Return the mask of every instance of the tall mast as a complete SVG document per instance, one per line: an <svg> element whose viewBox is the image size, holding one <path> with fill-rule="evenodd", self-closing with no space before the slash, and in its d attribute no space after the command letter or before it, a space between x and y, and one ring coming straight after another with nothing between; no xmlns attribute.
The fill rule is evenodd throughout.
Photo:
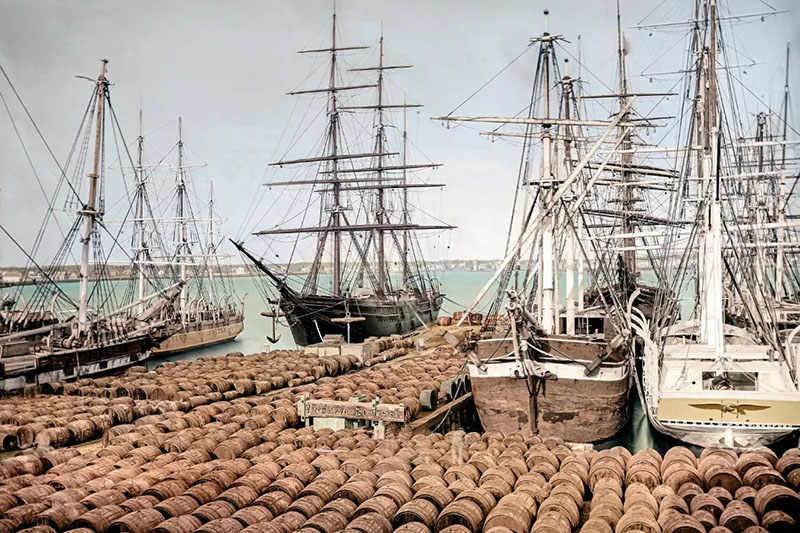
<svg viewBox="0 0 800 533"><path fill-rule="evenodd" d="M179 240L177 258L179 262L180 281L182 282L180 301L180 306L182 319L185 319L187 308L188 291L186 285L187 278L186 273L186 262L188 259L188 245L186 233L185 202L185 181L183 161L182 122L182 118L178 116L178 131L179 135L178 144L178 185L177 189L178 201L178 218Z"/></svg>
<svg viewBox="0 0 800 533"><path fill-rule="evenodd" d="M402 184L407 186L407 104L405 96L403 106L403 132L402 161L403 170L402 171ZM403 235L402 265L403 273L403 288L407 285L409 276L408 255L408 248L409 234L408 230L404 230ZM403 203L402 207L403 213L403 219L402 223L407 226L409 223L408 198L408 188L403 186Z"/></svg>
<svg viewBox="0 0 800 533"><path fill-rule="evenodd" d="M710 34L709 44L703 51L703 60L700 66L703 75L700 86L703 115L701 123L701 172L706 191L704 201L705 229L701 245L702 267L699 274L702 278L702 290L700 319L701 327L701 337L704 343L714 346L718 357L724 353L723 311L721 211L718 150L719 138L716 63L717 41L716 0L706 0L706 27Z"/></svg>
<svg viewBox="0 0 800 533"><path fill-rule="evenodd" d="M143 128L142 111L140 108L139 115L139 135L137 139L137 170L136 174L137 180L136 215L137 237L137 250L138 286L139 312L141 313L144 309L144 305L142 302L146 295L146 288L144 270L145 241L144 236L144 198L145 186L143 170Z"/></svg>
<svg viewBox="0 0 800 533"><path fill-rule="evenodd" d="M89 183L89 194L87 203L80 212L83 218L82 225L81 242L82 246L80 271L79 308L79 327L81 332L87 332L89 328L88 303L89 259L92 235L94 234L95 217L97 216L97 194L100 169L104 115L104 107L108 86L106 78L106 66L109 60L101 59L101 72L96 80L97 90L97 111L93 171L87 175Z"/></svg>
<svg viewBox="0 0 800 533"><path fill-rule="evenodd" d="M565 281L566 299L565 303L566 327L566 335L575 335L575 255L576 251L575 232L568 229L565 235ZM565 72L562 82L562 107L565 120L570 120L571 116L570 109L570 100L573 89L573 80L569 74L569 61L565 58ZM572 133L571 126L565 126L563 158L564 163L570 168L569 162L572 156ZM568 225L572 221L565 220Z"/></svg>
<svg viewBox="0 0 800 533"><path fill-rule="evenodd" d="M377 113L378 119L377 134L375 152L378 153L378 168L377 175L379 184L383 184L383 142L384 134L383 111L383 35L381 35L379 45L378 92L378 98ZM385 234L383 228L377 229L378 241L378 281L379 285L378 289L381 294L385 294L386 290ZM376 221L379 226L385 224L384 188L379 188L377 192L378 202L376 216Z"/></svg>
<svg viewBox="0 0 800 533"><path fill-rule="evenodd" d="M337 95L335 90L330 91L330 109L331 117L330 121L331 151L331 170L333 198L332 212L333 216L333 226L338 229L334 232L333 267L333 296L339 296L341 288L341 241L340 190L340 186L338 178L338 124ZM331 52L330 85L332 90L335 86L336 52L336 16L334 3L334 9L332 27L332 43Z"/></svg>
<svg viewBox="0 0 800 533"><path fill-rule="evenodd" d="M784 253L783 244L785 237L785 231L784 226L786 219L786 193L783 179L778 179L777 194L777 220L779 227L776 232L778 244L776 250L775 281L775 286L776 300L781 301L784 296L784 262L785 258ZM786 48L785 84L784 85L782 137L783 143L780 170L785 170L787 139L788 111L789 87L789 67L790 45L788 42Z"/></svg>
<svg viewBox="0 0 800 533"><path fill-rule="evenodd" d="M209 278L210 290L214 303L217 303L215 286L214 285L214 266L211 261L215 259L215 252L214 213L214 194L213 181L210 184L209 209L209 214L208 245L206 262Z"/></svg>
<svg viewBox="0 0 800 533"><path fill-rule="evenodd" d="M553 334L555 330L555 313L556 303L554 299L555 274L554 269L554 224L552 210L542 220L542 232L540 253L541 261L541 285L542 289L541 324L545 334ZM542 162L541 175L542 201L543 205L547 205L551 197L553 177L551 170L551 124L545 122L542 126ZM550 119L550 64L551 38L550 34L546 32L540 38L543 42L542 61L543 119Z"/></svg>
<svg viewBox="0 0 800 533"><path fill-rule="evenodd" d="M622 154L623 169L622 174L622 191L621 206L623 211L622 222L623 220L622 232L627 235L633 234L634 229L631 216L634 206L632 188L626 184L631 181L630 172L624 169L632 165L633 159L633 152L631 148L631 132L630 128L621 127L620 130L623 140L620 146ZM618 58L619 98L620 109L623 109L627 101L628 88L624 37L621 27L621 17L619 3L617 0L617 38ZM627 238L623 240L624 244L623 260L626 267L635 280L637 270L636 261L635 238ZM630 113L626 111L622 121L628 121Z"/></svg>

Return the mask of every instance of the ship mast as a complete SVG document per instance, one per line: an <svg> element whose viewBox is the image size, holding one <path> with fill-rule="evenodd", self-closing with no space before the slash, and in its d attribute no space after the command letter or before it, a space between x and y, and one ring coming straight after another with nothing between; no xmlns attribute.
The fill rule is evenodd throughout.
<svg viewBox="0 0 800 533"><path fill-rule="evenodd" d="M212 297L212 301L216 304L217 302L215 285L214 284L214 265L210 264L215 255L215 246L214 217L214 196L213 181L210 184L209 209L209 215L208 242L206 263L209 279L210 292Z"/></svg>
<svg viewBox="0 0 800 533"><path fill-rule="evenodd" d="M630 128L619 128L622 139L621 147L623 168L621 175L623 184L621 202L622 212L622 233L630 236L634 230L631 214L634 208L634 201L632 187L628 185L631 180L631 176L627 168L631 167L633 162L633 154ZM618 57L619 97L620 110L624 107L628 99L628 88L626 62L626 54L624 38L621 27L621 17L618 0L617 5L617 39ZM626 269L630 272L631 276L635 280L637 273L635 240L632 236L623 240L624 245L623 260ZM628 121L630 117L630 112L626 112L622 120ZM622 290L627 290L624 286Z"/></svg>
<svg viewBox="0 0 800 533"><path fill-rule="evenodd" d="M89 195L87 203L80 212L83 219L82 224L81 243L82 247L81 254L79 300L79 315L78 319L80 331L85 334L89 328L88 304L89 296L88 288L89 274L89 260L91 241L95 228L95 221L97 214L97 195L100 170L104 113L104 107L108 86L106 76L106 66L109 60L101 59L101 72L96 80L97 90L97 109L93 171L87 175L89 183Z"/></svg>
<svg viewBox="0 0 800 533"><path fill-rule="evenodd" d="M777 240L775 274L775 292L776 300L780 302L784 297L784 286L785 254L783 246L785 238L786 208L787 201L785 187L784 183L782 179L778 179L777 193L778 193L776 205L777 211L777 220L779 227L776 233ZM790 43L786 44L786 59L784 93L783 97L782 138L783 143L782 150L780 170L785 170L786 158L788 114L789 84L789 69Z"/></svg>
<svg viewBox="0 0 800 533"><path fill-rule="evenodd" d="M333 14L332 33L331 60L329 87L331 87L330 96L330 135L331 147L330 151L332 171L333 206L332 204L333 225L337 228L341 227L340 185L338 177L338 127L337 94L333 89L335 85L336 53L336 15L335 10ZM334 233L333 264L333 296L339 296L341 289L341 230L337 229Z"/></svg>
<svg viewBox="0 0 800 533"><path fill-rule="evenodd" d="M178 116L178 169L177 206L178 234L179 242L176 257L179 262L179 279L181 283L180 308L182 320L186 319L188 291L186 285L187 278L186 271L186 262L189 258L187 237L186 232L185 202L186 188L184 172L183 159L182 124L182 118Z"/></svg>
<svg viewBox="0 0 800 533"><path fill-rule="evenodd" d="M384 102L384 70L409 69L413 65L385 65L383 59L383 36L380 42L380 61L378 66L349 69L353 71L378 71L377 83L336 86L337 51L366 49L366 46L338 46L336 38L336 15L334 11L331 48L302 50L298 53L331 53L329 87L291 91L290 95L329 93L328 144L325 155L280 161L269 164L275 166L317 163L328 163L327 167L318 171L314 179L267 183L268 186L289 186L322 185L316 192L331 194L332 200L327 221L321 220L318 225L295 228L281 228L256 231L253 235L266 235L315 233L319 235L312 267L303 289L303 294L313 294L317 288L317 277L326 248L327 236L333 233L333 296L342 296L341 233L346 232L352 236L351 241L361 260L359 275L366 269L376 293L382 296L386 292L389 280L386 265L386 233L392 236L397 248L407 254L408 246L400 243L396 237L399 230L407 236L409 231L419 230L452 229L449 225L425 225L413 224L408 220L407 195L404 194L404 214L402 223L391 223L386 215L386 189L439 187L444 185L430 183L406 184L406 171L441 166L433 163L392 165L386 163L386 157L400 154L385 151L385 110L422 106L418 104L388 104ZM377 111L375 149L372 153L344 153L339 146L339 113L364 110ZM375 220L364 224L351 224L343 212L341 194L352 191L370 191L370 198L376 198ZM337 96L340 91L378 88L377 104L341 106ZM355 234L365 232L377 236L378 267L371 266L368 256L369 248L359 244ZM337 164L341 160L349 162L360 159L370 159L373 163L368 166L341 167ZM386 176L388 171L403 171L402 177ZM404 279L408 280L407 261L404 256ZM367 175L363 177L342 178L342 174Z"/></svg>
<svg viewBox="0 0 800 533"><path fill-rule="evenodd" d="M137 163L136 174L137 178L136 205L137 247L137 260L138 274L137 278L138 286L139 312L141 313L144 309L144 305L143 300L146 296L146 287L144 271L145 237L144 239L144 206L145 180L143 170L143 143L144 141L142 129L143 125L142 116L142 111L140 108L139 115L139 135L137 139Z"/></svg>
<svg viewBox="0 0 800 533"><path fill-rule="evenodd" d="M704 343L713 346L718 357L724 353L722 264L722 239L720 191L718 101L716 66L717 45L716 0L706 0L706 27L709 31L709 45L702 50L698 67L701 71L700 96L701 109L700 132L701 156L700 166L702 182L705 188L703 207L704 230L700 250L701 304L700 314L701 338Z"/></svg>
<svg viewBox="0 0 800 533"><path fill-rule="evenodd" d="M383 35L381 35L379 43L379 58L377 91L378 91L376 144L375 152L379 154L377 159L378 165L377 175L379 184L383 184L383 172L384 162L383 149L384 131L385 127L383 113ZM387 279L385 253L385 236L384 231L381 227L385 222L385 206L384 189L380 187L377 191L377 201L376 221L379 226L377 231L378 239L378 292L382 295L386 293L387 285Z"/></svg>
<svg viewBox="0 0 800 533"><path fill-rule="evenodd" d="M552 210L548 210L542 221L542 226L540 257L541 272L540 277L542 304L539 310L539 320L545 334L553 334L555 330L555 321L556 303L554 299L554 286L556 277L554 259L554 219ZM539 38L542 42L542 84L543 106L542 143L542 162L540 179L543 205L548 205L551 199L553 179L551 164L551 149L552 139L550 130L551 124L546 120L550 118L550 59L552 36L546 32Z"/></svg>
<svg viewBox="0 0 800 533"><path fill-rule="evenodd" d="M403 132L402 137L403 141L402 152L402 184L407 185L407 114L407 102L404 96L403 105ZM402 280L403 288L407 287L409 278L408 251L409 232L407 229L403 231L402 270L403 275ZM403 199L402 204L403 216L402 223L407 226L409 223L408 192L408 188L404 187L402 193Z"/></svg>

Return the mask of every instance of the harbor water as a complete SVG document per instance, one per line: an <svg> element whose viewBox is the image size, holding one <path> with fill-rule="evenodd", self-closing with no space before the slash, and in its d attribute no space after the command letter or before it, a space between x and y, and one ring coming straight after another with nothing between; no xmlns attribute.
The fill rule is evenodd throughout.
<svg viewBox="0 0 800 533"><path fill-rule="evenodd" d="M221 356L233 351L238 351L247 354L277 349L297 349L288 328L279 320L275 327L280 337L277 343L271 345L267 340L267 335L272 336L273 320L260 314L267 309L256 285L262 281L249 277L235 277L228 280L239 298L244 298L245 314L244 331L233 341L162 358L154 358L147 362L148 367L153 368L163 361ZM653 430L648 421L634 389L630 424L614 438L595 444L596 448L609 448L622 445L632 451L653 448L662 453L680 443ZM470 305L485 283L490 279L492 272L484 271L447 271L436 274L446 297L440 315L449 315ZM68 295L77 297L78 283L60 283L60 287ZM781 450L798 445L798 438L793 436L776 445ZM129 281L114 282L121 294ZM33 288L25 287L23 291L23 297Z"/></svg>

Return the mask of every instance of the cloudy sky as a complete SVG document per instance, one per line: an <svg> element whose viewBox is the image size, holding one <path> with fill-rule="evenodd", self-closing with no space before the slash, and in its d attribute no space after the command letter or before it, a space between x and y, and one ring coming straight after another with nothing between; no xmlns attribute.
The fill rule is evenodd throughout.
<svg viewBox="0 0 800 533"><path fill-rule="evenodd" d="M287 202L276 205L267 193L255 207L256 218L246 216L253 200L264 191L263 181L282 178L266 165L281 156L306 157L315 143L290 145L299 107L287 91L315 86L321 66L296 50L327 45L333 0L238 0L227 2L204 0L71 1L61 0L0 0L0 61L59 160L66 160L92 88L76 75L97 76L100 58L108 58L113 103L128 144L137 136L138 110L142 108L150 162L160 159L175 143L177 115L182 115L189 160L209 165L192 173L199 196L206 198L209 179L214 181L218 212L226 218L224 231L235 238L285 219ZM424 178L449 185L444 191L431 193L425 210L459 228L429 241L440 258L500 258L519 159L514 143L491 142L470 128L446 128L429 117L447 114L522 52L531 38L547 29L570 40L565 49L589 68L580 72L590 92L607 92L603 86L615 84L615 0L504 0L493 2L478 0L338 0L337 8L343 44L370 45L370 51L345 55L345 61L362 66L373 61L381 28L386 41L386 62L416 65L411 71L393 74L390 95L426 106L409 115L409 132L421 163L427 158L445 165ZM723 13L750 14L785 8L786 14L735 25L736 39L731 43L744 66L736 71L753 92L748 110L757 110L756 98L777 108L781 96L785 42L800 43L800 11L791 0L724 1ZM621 0L623 23L629 45L629 69L634 90L661 91L673 86L677 76L660 74L679 69L685 48L685 27L636 30L634 25L687 20L693 1ZM0 109L0 222L24 247L31 247L47 204L4 107ZM528 99L536 54L526 53L486 90L465 104L459 114L500 114L517 113ZM45 190L51 192L59 175L5 80L0 77L0 89ZM4 235L0 235L0 264L21 264L25 259ZM58 230L52 230L38 258L46 262L59 240ZM800 88L799 49L793 59L792 85ZM109 184L109 199L123 190ZM550 7L550 19L546 24L541 11ZM301 99L301 105L313 105L313 99Z"/></svg>

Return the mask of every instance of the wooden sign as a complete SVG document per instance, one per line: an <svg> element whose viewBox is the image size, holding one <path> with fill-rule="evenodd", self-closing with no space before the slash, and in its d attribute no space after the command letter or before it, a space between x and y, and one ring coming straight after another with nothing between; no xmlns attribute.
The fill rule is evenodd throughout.
<svg viewBox="0 0 800 533"><path fill-rule="evenodd" d="M298 414L304 418L324 417L329 418L339 418L404 423L406 419L405 406L396 404L378 404L369 402L354 402L310 399L298 401Z"/></svg>

